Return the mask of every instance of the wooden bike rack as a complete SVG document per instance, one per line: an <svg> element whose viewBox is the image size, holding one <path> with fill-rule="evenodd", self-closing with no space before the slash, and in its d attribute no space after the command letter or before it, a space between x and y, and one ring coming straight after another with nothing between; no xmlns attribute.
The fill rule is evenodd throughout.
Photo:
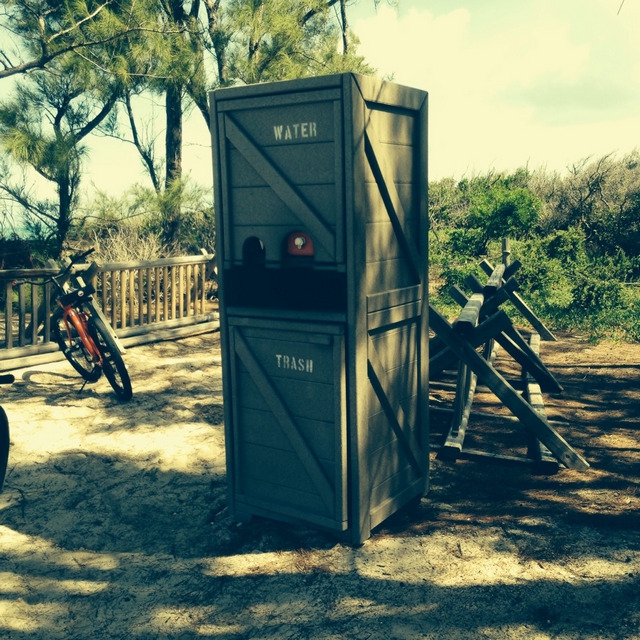
<svg viewBox="0 0 640 640"><path fill-rule="evenodd" d="M430 305L429 312L430 328L436 333L430 344L430 380L435 380L443 372L457 367L456 389L451 426L439 453L439 457L447 459L486 457L500 460L528 462L543 472L555 472L561 463L569 469L588 469L590 464L554 429L547 418L542 393L561 393L563 389L539 357L540 336L550 341L556 339L515 291L518 285L512 274L521 266L519 262L494 267L485 261L480 265L490 277L484 286L475 276L464 281L473 292L469 298L457 286L451 289L450 294L462 307L461 313L452 324ZM482 383L493 392L512 415L526 430L528 445L526 456L521 458L465 448L464 443L478 382ZM495 368L496 352L501 347L522 367L522 394ZM507 300L511 301L536 330L528 343L499 306Z"/></svg>

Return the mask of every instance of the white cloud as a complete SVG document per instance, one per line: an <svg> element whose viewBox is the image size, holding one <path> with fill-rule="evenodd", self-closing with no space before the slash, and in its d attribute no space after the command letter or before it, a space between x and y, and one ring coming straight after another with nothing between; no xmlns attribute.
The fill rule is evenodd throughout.
<svg viewBox="0 0 640 640"><path fill-rule="evenodd" d="M393 75L396 82L428 90L430 97L430 169L432 178L493 169L509 170L526 164L560 170L588 155L598 155L619 149L626 151L633 147L627 127L639 128L640 81L638 74L639 46L609 0L571 0L561 3L539 0L530 3L492 2L491 12L484 3L448 3L442 14L415 7L399 14L385 5L376 15L355 21L354 28L361 42L359 51L384 76ZM631 15L640 16L637 5Z"/></svg>

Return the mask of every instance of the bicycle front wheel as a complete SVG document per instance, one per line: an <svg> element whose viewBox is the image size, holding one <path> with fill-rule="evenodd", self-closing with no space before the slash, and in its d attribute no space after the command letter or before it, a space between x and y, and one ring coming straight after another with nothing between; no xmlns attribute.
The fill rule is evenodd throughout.
<svg viewBox="0 0 640 640"><path fill-rule="evenodd" d="M8 463L10 441L9 424L5 413L2 407L0 407L0 492L2 491Z"/></svg>
<svg viewBox="0 0 640 640"><path fill-rule="evenodd" d="M89 321L91 329L91 333L99 349L103 358L102 368L106 377L110 383L116 394L120 399L126 401L131 399L132 395L132 386L128 372L117 345L112 337L110 332L100 317L96 315L92 315Z"/></svg>
<svg viewBox="0 0 640 640"><path fill-rule="evenodd" d="M55 314L52 320L52 330L54 338L65 357L77 372L88 382L95 382L100 378L102 371L100 364L95 361L92 355L84 344L72 322L65 323L65 322L60 314Z"/></svg>

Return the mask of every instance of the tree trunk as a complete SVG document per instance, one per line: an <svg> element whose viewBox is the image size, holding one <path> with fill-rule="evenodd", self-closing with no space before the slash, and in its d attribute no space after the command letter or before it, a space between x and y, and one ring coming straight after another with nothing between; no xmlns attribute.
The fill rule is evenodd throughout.
<svg viewBox="0 0 640 640"><path fill-rule="evenodd" d="M179 84L173 83L169 83L166 92L166 135L165 139L166 153L166 173L165 185L168 189L175 180L179 180L182 176L182 88Z"/></svg>
<svg viewBox="0 0 640 640"><path fill-rule="evenodd" d="M348 27L346 5L346 0L340 0L341 28L342 26L343 55L347 56L349 47L348 36Z"/></svg>
<svg viewBox="0 0 640 640"><path fill-rule="evenodd" d="M57 181L58 185L59 205L58 218L56 226L56 244L55 249L57 256L61 255L66 240L71 226L72 196L72 192L71 181L68 175L63 175L58 177Z"/></svg>

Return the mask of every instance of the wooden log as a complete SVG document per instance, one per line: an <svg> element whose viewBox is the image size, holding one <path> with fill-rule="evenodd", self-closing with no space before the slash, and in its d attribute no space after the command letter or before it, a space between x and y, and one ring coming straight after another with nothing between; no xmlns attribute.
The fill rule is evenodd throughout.
<svg viewBox="0 0 640 640"><path fill-rule="evenodd" d="M558 468L558 462L546 446L537 438L530 434L529 443L528 454L538 465L540 471L551 473L557 472ZM523 381L525 384L525 397L534 410L547 421L547 416L541 389L530 373L523 369ZM539 355L540 338L539 334L535 333L531 335L529 347L534 354Z"/></svg>
<svg viewBox="0 0 640 640"><path fill-rule="evenodd" d="M517 259L509 263L505 270L503 278L506 282L510 278L522 267L522 263Z"/></svg>
<svg viewBox="0 0 640 640"><path fill-rule="evenodd" d="M509 264L502 263L505 267L504 271L503 276L504 281L506 281L511 277L521 268L522 264L520 260L509 261ZM479 265L487 275L491 276L495 269L488 260L484 259L479 264Z"/></svg>
<svg viewBox="0 0 640 640"><path fill-rule="evenodd" d="M449 294L456 303L463 307L468 303L469 297L462 291L458 285L453 285L455 286L450 287L448 291ZM481 293L480 291L475 293Z"/></svg>
<svg viewBox="0 0 640 640"><path fill-rule="evenodd" d="M517 292L511 292L509 295L510 300L516 308L531 325L545 340L552 341L557 341L556 337L553 334L535 314Z"/></svg>
<svg viewBox="0 0 640 640"><path fill-rule="evenodd" d="M504 339L501 339L501 344L512 356L541 386L544 391L548 393L563 393L562 387L540 358L537 352L533 351L515 327L512 324L503 331Z"/></svg>
<svg viewBox="0 0 640 640"><path fill-rule="evenodd" d="M498 307L509 299L509 292L515 291L519 288L519 284L515 278L511 277L505 282L501 286L494 295L487 299L486 303L487 305L491 304L493 309ZM473 293L483 293L485 286L474 274L471 274L466 277L464 283Z"/></svg>
<svg viewBox="0 0 640 640"><path fill-rule="evenodd" d="M442 459L455 459L462 451L477 382L477 376L468 366L461 364L456 385L456 392L453 410L453 417L448 434L440 451L438 457Z"/></svg>
<svg viewBox="0 0 640 640"><path fill-rule="evenodd" d="M488 419L513 423L518 423L519 419L512 414L508 414L494 413L486 411L472 410L470 414L470 418ZM433 405L429 407L430 412L452 414L454 410L453 407L448 407ZM547 422L552 425L556 425L560 427L566 427L567 423L563 421L555 420L547 418ZM437 381L436 385L437 389L441 387L449 389L455 389L455 384L446 385Z"/></svg>
<svg viewBox="0 0 640 640"><path fill-rule="evenodd" d="M467 336L467 340L476 348L483 344L509 327L511 322L505 312L500 311L495 314L478 325L471 336ZM430 374L431 378L446 369L457 366L458 358L454 352L448 347L439 351L429 360Z"/></svg>
<svg viewBox="0 0 640 640"><path fill-rule="evenodd" d="M501 287L505 270L505 267L502 263L493 270L487 282L484 287L483 291L485 296L488 297L495 295L496 291Z"/></svg>
<svg viewBox="0 0 640 640"><path fill-rule="evenodd" d="M555 337L552 333L537 316L522 298L519 294L514 291L509 291L509 299L519 312L544 339L550 341L556 341ZM493 272L493 267L488 261L484 260L480 263L481 268L486 272Z"/></svg>
<svg viewBox="0 0 640 640"><path fill-rule="evenodd" d="M458 381L453 411L453 418L449 432L441 449L438 456L443 459L456 459L463 450L464 441L471 413L478 377L468 366L462 364L458 374ZM488 351L487 356L491 365L495 361L497 350L495 343L491 340L487 345Z"/></svg>
<svg viewBox="0 0 640 640"><path fill-rule="evenodd" d="M511 260L511 256L510 239L508 238L502 238L502 263L505 267L509 265Z"/></svg>
<svg viewBox="0 0 640 640"><path fill-rule="evenodd" d="M525 369L532 374L545 391L551 393L562 393L562 388L555 378L540 359L538 355L534 353L503 311L496 312L504 315L500 323L501 329L493 334L488 333L491 327L497 326L497 320L486 326L481 335L486 337L486 339L493 338ZM466 306L470 301L458 287L452 287L449 294L460 304ZM478 337L471 338L470 334L475 330L467 327L464 333L470 341L476 347L484 343L479 341ZM487 309L493 309L493 298L491 298L482 306L480 317L482 318ZM447 364L452 361L450 356L448 360L442 359L442 366L446 368ZM482 327L484 322L478 326Z"/></svg>
<svg viewBox="0 0 640 640"><path fill-rule="evenodd" d="M477 375L483 379L493 392L513 414L517 416L525 427L534 433L566 467L581 470L589 468L589 463L568 444L517 392L484 358L478 354L465 338L455 333L449 322L430 305L429 310L430 327L438 333L460 359L468 364Z"/></svg>
<svg viewBox="0 0 640 640"><path fill-rule="evenodd" d="M454 330L461 335L467 335L471 333L477 325L481 309L484 303L484 295L480 293L476 293L471 296L465 305L460 314L454 323Z"/></svg>

